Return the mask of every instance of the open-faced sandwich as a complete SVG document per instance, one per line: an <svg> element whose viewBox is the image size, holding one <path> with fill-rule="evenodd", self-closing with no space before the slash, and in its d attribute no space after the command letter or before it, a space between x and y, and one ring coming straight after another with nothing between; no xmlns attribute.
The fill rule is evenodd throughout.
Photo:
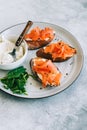
<svg viewBox="0 0 87 130"><path fill-rule="evenodd" d="M75 53L76 55L76 49L72 47L68 44L62 41L58 41L60 42L49 44L49 45L38 50L36 53L37 56L40 57L49 59L55 62L61 62L66 60L72 57L72 55L73 57Z"/></svg>
<svg viewBox="0 0 87 130"><path fill-rule="evenodd" d="M42 85L44 88L48 86L56 86L60 85L60 82L62 74L61 73L57 67L53 64L51 60L49 60L42 58L37 57L32 59L31 58L30 65L31 69L34 75L36 75L37 78L36 79L42 83Z"/></svg>
<svg viewBox="0 0 87 130"><path fill-rule="evenodd" d="M44 46L51 42L53 39L55 34L53 29L48 27L43 28L45 29L41 29L38 27L33 28L28 34L26 34L24 38L28 45L29 49L31 49L31 50L39 48Z"/></svg>

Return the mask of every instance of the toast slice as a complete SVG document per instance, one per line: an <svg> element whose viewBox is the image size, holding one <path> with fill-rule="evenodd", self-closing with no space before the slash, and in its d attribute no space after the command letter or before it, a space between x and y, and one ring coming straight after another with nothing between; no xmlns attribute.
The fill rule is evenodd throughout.
<svg viewBox="0 0 87 130"><path fill-rule="evenodd" d="M44 58L49 59L55 62L62 62L67 60L72 57L76 54L76 49L67 44L62 41L58 41L60 42L49 44L49 45L38 50L36 53L37 56L40 57Z"/></svg>
<svg viewBox="0 0 87 130"><path fill-rule="evenodd" d="M60 85L60 82L62 74L61 73L57 67L53 64L51 60L49 60L42 58L37 57L32 59L31 58L30 65L31 69L33 73L36 77L36 79L42 83L42 85L44 88L48 86L56 86Z"/></svg>
<svg viewBox="0 0 87 130"><path fill-rule="evenodd" d="M37 49L46 45L50 43L53 39L55 35L55 34L54 30L48 27L43 28L45 29L41 29L38 27L33 28L28 34L26 34L24 38L28 45L28 48L31 50Z"/></svg>

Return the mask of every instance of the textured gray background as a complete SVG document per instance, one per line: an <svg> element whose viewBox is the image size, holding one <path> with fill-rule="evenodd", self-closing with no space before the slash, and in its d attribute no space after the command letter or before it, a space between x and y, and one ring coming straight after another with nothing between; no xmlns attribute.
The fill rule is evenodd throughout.
<svg viewBox="0 0 87 130"><path fill-rule="evenodd" d="M77 80L67 89L59 94L56 95L48 98L40 99L23 99L15 97L13 97L1 91L0 92L0 130L87 130L87 49L87 0L14 0L16 1L10 0L0 0L0 31L8 27L18 23L25 22L30 19L30 20L37 21L50 22L54 24L58 24L58 25L63 27L72 33L77 39L80 43L84 52L84 65L81 73Z"/></svg>

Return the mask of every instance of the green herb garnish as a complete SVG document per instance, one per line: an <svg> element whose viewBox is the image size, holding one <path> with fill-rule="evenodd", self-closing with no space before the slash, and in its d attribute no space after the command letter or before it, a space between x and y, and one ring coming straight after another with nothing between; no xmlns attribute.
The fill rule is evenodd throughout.
<svg viewBox="0 0 87 130"><path fill-rule="evenodd" d="M27 73L26 68L25 69L22 65L21 67L19 67L8 72L6 76L4 78L0 79L3 84L4 84L4 88L6 89L10 89L13 93L20 94L27 94L25 87L27 80L29 77L30 76L34 78L33 75Z"/></svg>

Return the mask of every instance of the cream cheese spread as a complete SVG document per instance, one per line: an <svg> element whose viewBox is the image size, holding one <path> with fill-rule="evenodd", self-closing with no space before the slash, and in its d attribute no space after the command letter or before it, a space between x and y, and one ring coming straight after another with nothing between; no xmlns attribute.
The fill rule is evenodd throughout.
<svg viewBox="0 0 87 130"><path fill-rule="evenodd" d="M8 64L16 61L20 59L22 56L23 58L24 52L23 46L19 46L16 50L15 57L15 61L14 61L14 57L9 53L12 52L12 51L15 47L15 43L12 42L6 39L2 36L1 38L0 36L0 64Z"/></svg>

